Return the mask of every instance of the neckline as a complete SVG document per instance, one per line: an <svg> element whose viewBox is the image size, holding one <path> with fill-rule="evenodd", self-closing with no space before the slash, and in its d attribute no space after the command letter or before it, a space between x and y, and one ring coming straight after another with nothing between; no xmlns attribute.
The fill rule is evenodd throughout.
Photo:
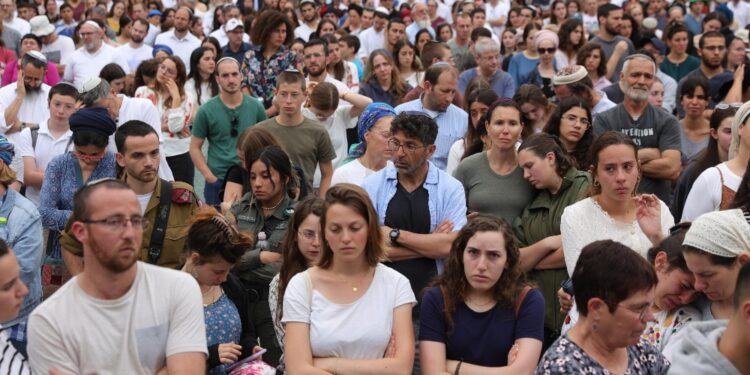
<svg viewBox="0 0 750 375"><path fill-rule="evenodd" d="M317 289L313 288L312 291L315 295L315 293L325 300L328 304L340 307L351 307L356 305L371 293L377 277L381 268L382 264L378 264L375 268L372 280L363 294L353 301L349 303L344 304L338 303L333 302Z"/></svg>
<svg viewBox="0 0 750 375"><path fill-rule="evenodd" d="M630 223L624 222L619 221L610 216L609 213L602 208L594 197L593 196L589 198L591 202L592 202L594 206L600 213L604 215L606 219L610 221L612 223L627 226L633 226L637 227L638 225L637 219Z"/></svg>

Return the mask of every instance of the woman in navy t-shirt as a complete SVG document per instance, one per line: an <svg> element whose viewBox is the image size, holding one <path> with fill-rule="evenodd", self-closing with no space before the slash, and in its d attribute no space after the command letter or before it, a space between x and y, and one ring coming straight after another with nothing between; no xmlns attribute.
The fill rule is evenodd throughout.
<svg viewBox="0 0 750 375"><path fill-rule="evenodd" d="M544 299L538 290L528 287L519 266L519 251L510 227L506 221L493 216L479 215L463 228L454 242L445 265L445 272L438 277L431 288L426 289L421 306L421 319L419 333L421 367L424 374L449 373L458 374L462 371L472 373L505 367L514 374L532 374L541 354L544 322Z"/></svg>

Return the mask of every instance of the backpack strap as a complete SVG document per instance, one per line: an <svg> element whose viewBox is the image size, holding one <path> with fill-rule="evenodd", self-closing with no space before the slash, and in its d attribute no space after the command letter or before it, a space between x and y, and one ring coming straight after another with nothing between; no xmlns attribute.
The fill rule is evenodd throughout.
<svg viewBox="0 0 750 375"><path fill-rule="evenodd" d="M149 245L148 260L149 264L156 264L162 251L171 205L172 185L171 181L161 180L160 198L152 231Z"/></svg>

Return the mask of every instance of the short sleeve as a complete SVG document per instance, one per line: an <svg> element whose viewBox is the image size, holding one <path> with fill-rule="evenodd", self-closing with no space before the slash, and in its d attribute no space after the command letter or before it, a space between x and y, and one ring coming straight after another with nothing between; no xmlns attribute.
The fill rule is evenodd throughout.
<svg viewBox="0 0 750 375"><path fill-rule="evenodd" d="M337 155L332 145L331 139L327 132L324 131L319 138L318 157L318 162L329 162L335 159Z"/></svg>
<svg viewBox="0 0 750 375"><path fill-rule="evenodd" d="M311 299L308 294L313 292L307 290L307 286L305 282L303 273L299 273L290 280L283 297L283 310L282 323L295 322L310 323L310 315L311 311L309 302Z"/></svg>
<svg viewBox="0 0 750 375"><path fill-rule="evenodd" d="M420 316L419 341L431 341L447 343L446 324L444 312L444 300L439 287L432 287L427 290L420 305Z"/></svg>
<svg viewBox="0 0 750 375"><path fill-rule="evenodd" d="M543 341L544 337L544 318L545 304L544 299L541 293L538 289L532 289L527 294L521 304L516 330L515 339L526 338L531 338Z"/></svg>
<svg viewBox="0 0 750 375"><path fill-rule="evenodd" d="M207 353L207 344L206 340L204 315L200 292L197 282L192 278L183 274L178 274L181 279L173 281L171 293L171 308L169 330L166 352L167 357L176 354L188 352L196 352Z"/></svg>
<svg viewBox="0 0 750 375"><path fill-rule="evenodd" d="M243 177L242 168L237 165L233 165L228 171L226 177L226 182L231 182L242 185L244 184Z"/></svg>
<svg viewBox="0 0 750 375"><path fill-rule="evenodd" d="M659 121L656 123L663 123L658 139L660 151L673 150L681 151L681 135L680 126L677 118L668 114L664 114L661 116L664 121Z"/></svg>
<svg viewBox="0 0 750 375"><path fill-rule="evenodd" d="M35 157L34 150L32 143L31 130L30 128L24 128L17 139L16 149L20 157Z"/></svg>
<svg viewBox="0 0 750 375"><path fill-rule="evenodd" d="M413 291L410 284L409 280L404 276L399 273L395 272L393 273L396 274L396 291L394 308L407 304L416 304L416 299ZM380 265L377 267L388 267L386 266Z"/></svg>
<svg viewBox="0 0 750 375"><path fill-rule="evenodd" d="M192 130L193 136L203 139L207 138L208 128L208 122L207 108L205 103L204 105L200 106L196 114L193 124Z"/></svg>

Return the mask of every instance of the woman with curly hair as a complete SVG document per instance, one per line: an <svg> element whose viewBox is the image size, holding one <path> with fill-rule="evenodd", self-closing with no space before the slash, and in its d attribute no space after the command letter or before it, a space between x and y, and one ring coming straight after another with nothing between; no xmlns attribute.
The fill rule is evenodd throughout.
<svg viewBox="0 0 750 375"><path fill-rule="evenodd" d="M588 150L594 138L592 127L592 115L589 107L587 103L579 97L573 96L563 100L552 114L543 131L545 133L559 137L562 145L564 149L573 160L573 165L580 170L588 170L589 166L588 155Z"/></svg>
<svg viewBox="0 0 750 375"><path fill-rule="evenodd" d="M540 292L527 286L519 262L520 254L510 227L505 220L493 216L479 215L464 226L452 244L450 254L445 264L445 270L425 292L421 306L421 318L419 331L421 368L426 374L447 373L458 374L461 369L468 373L487 373L488 371L531 374L541 354L544 319L544 301Z"/></svg>

